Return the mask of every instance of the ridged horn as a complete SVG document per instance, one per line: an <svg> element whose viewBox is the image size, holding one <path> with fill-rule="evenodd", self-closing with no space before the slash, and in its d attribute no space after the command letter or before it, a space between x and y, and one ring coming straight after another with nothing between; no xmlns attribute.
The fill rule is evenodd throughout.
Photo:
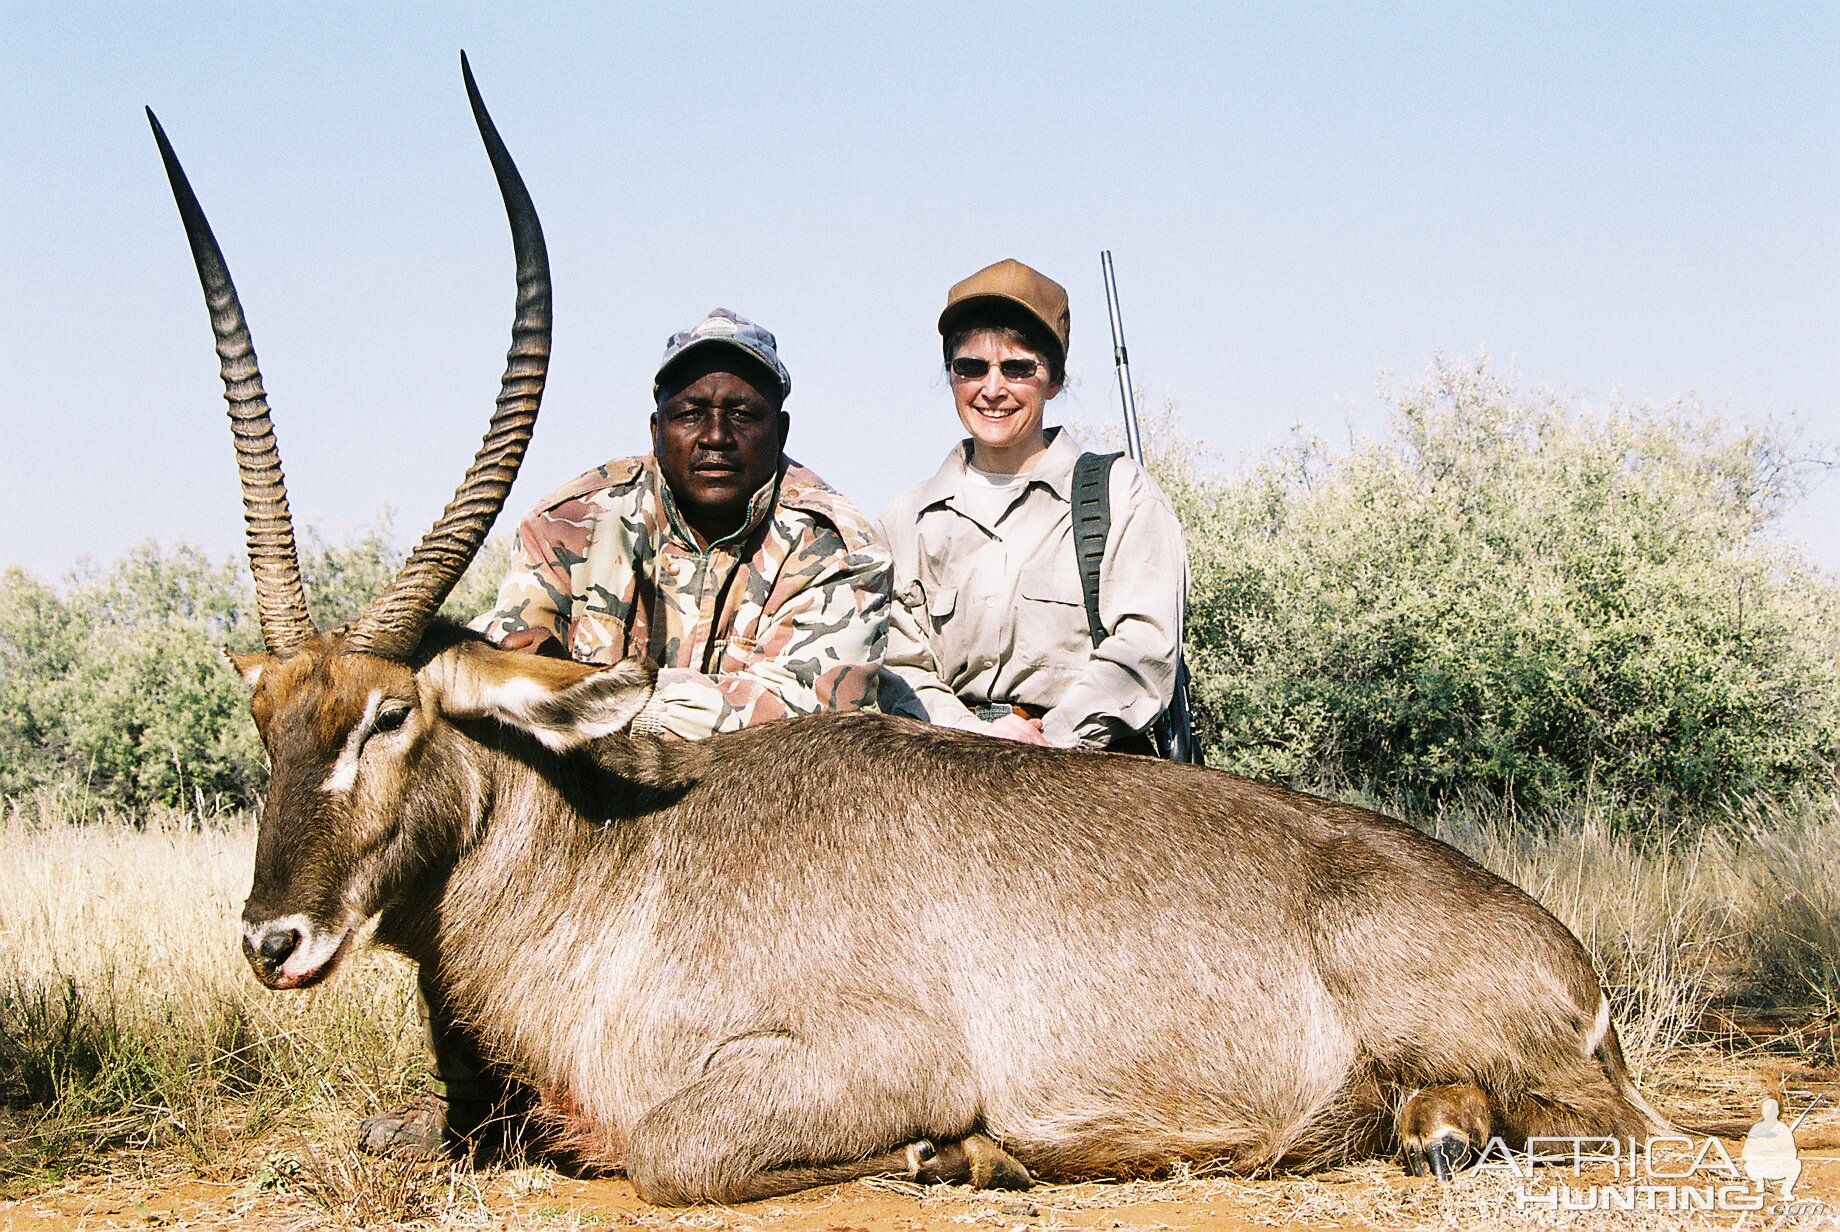
<svg viewBox="0 0 1840 1232"><path fill-rule="evenodd" d="M389 587L352 625L346 637L347 647L400 661L413 653L431 619L472 560L501 509L521 463L536 420L546 376L551 334L551 295L547 255L540 224L524 184L485 108L464 53L461 61L467 93L505 203L516 253L517 295L512 341L495 410L480 449L455 495L431 530L423 537Z"/></svg>
<svg viewBox="0 0 1840 1232"><path fill-rule="evenodd" d="M307 611L292 520L267 398L244 314L218 244L161 125L149 107L147 113L187 235L211 319L230 418L244 505L247 549L256 590L258 616L268 652L283 658L316 633Z"/></svg>

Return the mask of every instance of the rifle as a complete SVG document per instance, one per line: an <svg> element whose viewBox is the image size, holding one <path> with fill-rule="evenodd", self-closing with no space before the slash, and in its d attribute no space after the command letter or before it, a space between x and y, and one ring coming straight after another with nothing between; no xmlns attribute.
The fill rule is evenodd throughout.
<svg viewBox="0 0 1840 1232"><path fill-rule="evenodd" d="M1153 725L1152 732L1159 754L1171 761L1206 764L1194 737L1189 692L1189 677L1182 646L1178 641L1174 689L1170 705ZM1114 269L1110 250L1103 250L1101 260L1116 370L1125 422L1125 442L1128 455L1133 462L1144 465L1144 453L1125 343Z"/></svg>

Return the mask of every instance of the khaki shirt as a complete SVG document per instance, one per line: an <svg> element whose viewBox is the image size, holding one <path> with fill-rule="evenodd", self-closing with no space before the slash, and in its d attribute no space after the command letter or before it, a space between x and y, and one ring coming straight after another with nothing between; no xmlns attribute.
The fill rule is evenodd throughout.
<svg viewBox="0 0 1840 1232"><path fill-rule="evenodd" d="M1187 579L1187 559L1180 526L1169 504L1146 471L1125 457L1114 462L1110 477L1112 525L1101 567L1100 614L1108 635L1096 650L1091 642L1072 534L1071 485L1079 448L1061 429L1051 429L1050 443L1019 495L991 525L982 520L974 501L965 500L970 440L954 448L935 476L893 501L879 522L892 553L894 594L884 676L882 708L920 714L935 723L975 729L982 726L969 707L997 702L1044 707L1043 733L1054 746L1099 748L1150 725L1171 701Z"/></svg>
<svg viewBox="0 0 1840 1232"><path fill-rule="evenodd" d="M653 696L633 730L691 739L794 715L874 707L888 608L888 554L861 513L810 471L788 460L779 475L752 497L743 528L703 550L684 524L650 455L606 462L544 497L519 526L517 550L494 609L473 623L495 641L526 627L548 629L578 662L611 663L629 656L654 656L662 666Z"/></svg>

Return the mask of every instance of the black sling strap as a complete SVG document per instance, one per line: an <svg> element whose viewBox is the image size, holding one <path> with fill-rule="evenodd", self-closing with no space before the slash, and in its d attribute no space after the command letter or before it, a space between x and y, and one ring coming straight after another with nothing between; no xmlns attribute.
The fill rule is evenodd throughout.
<svg viewBox="0 0 1840 1232"><path fill-rule="evenodd" d="M1107 636L1100 613L1100 574L1103 555L1111 526L1110 490L1109 477L1112 465L1123 454L1114 452L1106 454L1082 453L1075 463L1072 484L1072 526L1091 639L1095 647Z"/></svg>
<svg viewBox="0 0 1840 1232"><path fill-rule="evenodd" d="M1107 636L1100 615L1100 570L1111 523L1109 472L1121 453L1099 454L1083 453L1075 463L1072 487L1072 521L1076 553L1092 643L1096 648ZM1152 725L1151 734L1159 754L1169 760L1206 764L1190 729L1188 672L1178 648L1174 701Z"/></svg>

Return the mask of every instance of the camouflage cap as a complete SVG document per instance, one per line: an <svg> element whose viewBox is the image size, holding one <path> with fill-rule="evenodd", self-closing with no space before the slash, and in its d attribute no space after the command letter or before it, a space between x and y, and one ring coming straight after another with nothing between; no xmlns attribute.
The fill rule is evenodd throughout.
<svg viewBox="0 0 1840 1232"><path fill-rule="evenodd" d="M730 310L718 307L712 310L694 326L670 335L654 379L654 398L660 392L664 373L692 350L712 345L723 345L738 349L766 367L778 381L782 399L790 395L792 384L788 370L778 356L776 340L773 334Z"/></svg>

